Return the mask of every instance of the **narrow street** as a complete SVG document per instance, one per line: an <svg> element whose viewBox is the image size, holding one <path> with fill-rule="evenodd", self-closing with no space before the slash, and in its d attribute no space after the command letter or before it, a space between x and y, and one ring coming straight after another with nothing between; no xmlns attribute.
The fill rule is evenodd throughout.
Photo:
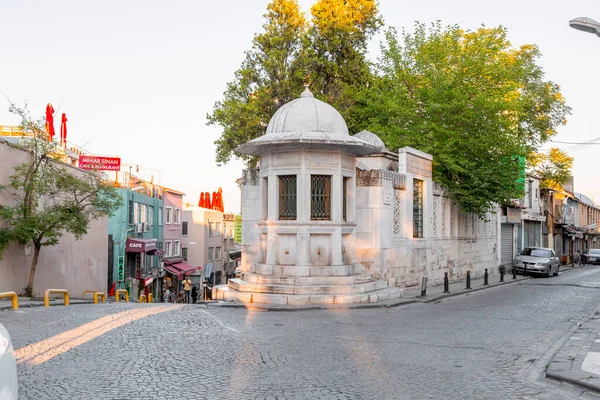
<svg viewBox="0 0 600 400"><path fill-rule="evenodd" d="M244 309L218 308L200 306L117 304L22 309L17 312L0 312L0 320L11 333L19 362L20 395L24 399L309 399L559 399L580 397L576 390L566 392L556 383L542 378L543 364L554 347L577 322L594 312L600 304L600 268L587 266L549 279L541 278L446 299L438 303L408 305L399 308L288 312L249 312Z"/></svg>

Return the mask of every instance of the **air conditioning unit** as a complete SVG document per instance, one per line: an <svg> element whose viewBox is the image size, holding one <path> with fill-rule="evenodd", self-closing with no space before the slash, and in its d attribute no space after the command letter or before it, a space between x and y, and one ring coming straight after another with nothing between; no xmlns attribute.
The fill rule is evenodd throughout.
<svg viewBox="0 0 600 400"><path fill-rule="evenodd" d="M136 224L135 228L135 232L138 233L142 233L143 229L143 224L139 223L141 224Z"/></svg>

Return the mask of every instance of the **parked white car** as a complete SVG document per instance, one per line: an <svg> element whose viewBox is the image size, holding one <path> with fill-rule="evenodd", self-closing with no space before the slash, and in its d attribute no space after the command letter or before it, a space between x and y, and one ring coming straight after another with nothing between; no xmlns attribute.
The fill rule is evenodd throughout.
<svg viewBox="0 0 600 400"><path fill-rule="evenodd" d="M518 273L525 273L525 269L529 273L544 274L547 278L552 274L558 276L560 268L560 262L554 251L550 248L534 247L527 247L514 259L514 267Z"/></svg>
<svg viewBox="0 0 600 400"><path fill-rule="evenodd" d="M17 369L14 351L9 333L4 326L0 323L0 400L18 400L18 392Z"/></svg>

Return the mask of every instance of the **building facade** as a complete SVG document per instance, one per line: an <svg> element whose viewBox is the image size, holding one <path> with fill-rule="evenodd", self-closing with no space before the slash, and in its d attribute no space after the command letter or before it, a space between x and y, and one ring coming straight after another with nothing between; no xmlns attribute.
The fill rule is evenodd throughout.
<svg viewBox="0 0 600 400"><path fill-rule="evenodd" d="M109 251L109 266L108 270L109 288L114 282L116 288L128 289L132 298L136 298L143 292L147 294L152 293L156 298L159 294L157 283L159 275L159 263L163 231L163 212L164 204L162 191L157 187L151 191L127 187L118 189L122 199L120 207L114 215L110 217L108 227Z"/></svg>
<svg viewBox="0 0 600 400"><path fill-rule="evenodd" d="M49 288L64 288L68 290L72 297L80 297L83 290L92 290L105 291L107 286L108 263L106 254L109 248L108 237L108 218L106 217L92 222L88 228L88 232L81 240L77 240L73 235L66 233L61 236L59 244L42 248L39 256L33 289L34 296L42 296L44 291ZM33 254L33 247L29 245L21 245L15 243L8 247L0 260L0 291L15 291L20 294L27 285ZM14 173L13 167L29 161L29 154L0 137L0 185L8 185L10 176ZM6 191L0 191L0 206L13 204L13 200ZM74 175L83 172L66 164L59 164L67 168L71 168Z"/></svg>
<svg viewBox="0 0 600 400"><path fill-rule="evenodd" d="M194 284L202 284L205 279L211 284L220 284L225 280L223 240L223 213L219 211L198 207L191 207L185 207L183 211L183 221L186 233L183 237L184 254L186 254L186 259L189 264L196 267L196 271L191 275L191 279ZM206 268L210 268L210 273L206 275Z"/></svg>

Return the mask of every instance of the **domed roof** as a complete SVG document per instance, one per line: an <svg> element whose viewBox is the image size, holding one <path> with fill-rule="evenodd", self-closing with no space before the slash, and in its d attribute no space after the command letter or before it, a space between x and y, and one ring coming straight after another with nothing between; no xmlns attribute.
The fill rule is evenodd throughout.
<svg viewBox="0 0 600 400"><path fill-rule="evenodd" d="M383 141L376 134L366 130L363 130L353 136L365 142L373 145L381 149L385 149L385 145Z"/></svg>
<svg viewBox="0 0 600 400"><path fill-rule="evenodd" d="M271 119L266 130L266 135L275 135L283 133L296 132L325 132L337 134L349 135L347 126L341 114L334 108L330 105L315 98L311 91L307 87L299 98L287 103L278 109Z"/></svg>
<svg viewBox="0 0 600 400"><path fill-rule="evenodd" d="M236 151L243 154L258 156L265 152L275 148L306 146L324 148L340 148L347 152L358 155L367 155L378 151L382 147L373 145L349 134L347 126L341 114L332 106L315 98L307 86L301 96L297 99L285 104L277 110L271 119L264 135L250 141L237 147Z"/></svg>

